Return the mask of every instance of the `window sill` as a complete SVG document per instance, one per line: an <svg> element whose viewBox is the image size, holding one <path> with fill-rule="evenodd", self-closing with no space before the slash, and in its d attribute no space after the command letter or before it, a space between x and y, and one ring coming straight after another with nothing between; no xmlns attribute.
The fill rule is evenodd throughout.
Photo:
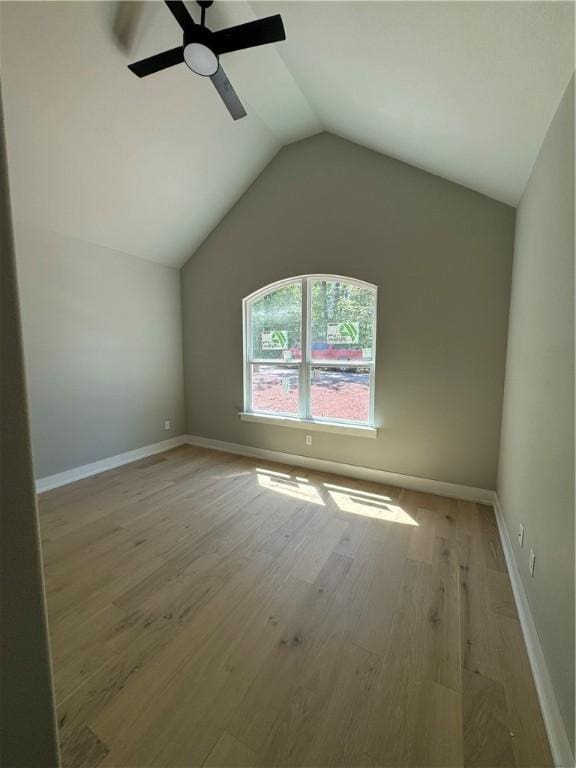
<svg viewBox="0 0 576 768"><path fill-rule="evenodd" d="M376 427L338 422L306 420L284 416L277 416L271 415L242 412L238 415L242 421L277 426L289 427L311 431L320 431L357 437L376 439L378 435L378 430Z"/></svg>

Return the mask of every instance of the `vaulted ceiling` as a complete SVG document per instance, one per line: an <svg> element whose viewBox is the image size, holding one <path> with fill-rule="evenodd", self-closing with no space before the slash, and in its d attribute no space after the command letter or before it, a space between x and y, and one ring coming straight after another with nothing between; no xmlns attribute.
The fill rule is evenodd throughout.
<svg viewBox="0 0 576 768"><path fill-rule="evenodd" d="M567 2L243 2L218 2L208 13L208 24L216 29L280 11L284 18L287 42L226 55L222 64L248 111L245 119L233 123L209 81L194 75L183 64L140 81L126 67L127 63L181 43L180 30L162 2L145 3L129 56L115 41L112 31L118 8L113 2L2 2L2 75L14 213L17 220L172 266L183 264L283 145L326 130L513 205L518 202L552 116L574 68L574 4ZM194 16L198 6L188 3Z"/></svg>

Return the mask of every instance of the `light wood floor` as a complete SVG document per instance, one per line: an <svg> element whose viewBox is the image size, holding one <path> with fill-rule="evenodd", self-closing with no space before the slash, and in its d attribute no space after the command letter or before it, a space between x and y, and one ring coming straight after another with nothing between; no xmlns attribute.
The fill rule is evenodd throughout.
<svg viewBox="0 0 576 768"><path fill-rule="evenodd" d="M191 447L185 447L45 493L39 498L62 755L65 767L92 766L318 766L423 766L544 767L552 763L491 507L330 476Z"/></svg>

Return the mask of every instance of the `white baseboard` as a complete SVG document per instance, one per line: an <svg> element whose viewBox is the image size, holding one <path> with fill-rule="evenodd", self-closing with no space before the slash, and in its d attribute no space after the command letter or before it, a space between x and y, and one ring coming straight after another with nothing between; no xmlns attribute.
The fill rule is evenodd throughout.
<svg viewBox="0 0 576 768"><path fill-rule="evenodd" d="M399 487L464 500L492 504L493 500L493 491L474 487L396 473L296 454L287 453L240 444L226 442L189 434L186 439L189 444L225 452L237 454L310 469Z"/></svg>
<svg viewBox="0 0 576 768"><path fill-rule="evenodd" d="M183 435L110 457L36 480L36 492L41 493L164 451L185 444L272 461L355 478L453 498L483 503L492 504L493 491L431 479L412 476L301 455L281 452L191 435Z"/></svg>
<svg viewBox="0 0 576 768"><path fill-rule="evenodd" d="M537 630L516 561L498 495L494 492L493 505L520 621L543 717L554 761L556 768L574 768L575 762L550 676Z"/></svg>
<svg viewBox="0 0 576 768"><path fill-rule="evenodd" d="M56 474L42 478L36 480L36 492L41 493L79 480L167 450L188 443L188 436L182 435L175 437L101 460L84 465Z"/></svg>

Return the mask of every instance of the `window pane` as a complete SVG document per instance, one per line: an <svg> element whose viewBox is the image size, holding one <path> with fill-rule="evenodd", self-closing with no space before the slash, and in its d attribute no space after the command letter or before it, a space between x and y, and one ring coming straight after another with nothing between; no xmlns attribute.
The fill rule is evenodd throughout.
<svg viewBox="0 0 576 768"><path fill-rule="evenodd" d="M301 360L301 313L302 297L301 282L297 281L279 288L252 302L251 307L251 317L252 359L261 360Z"/></svg>
<svg viewBox="0 0 576 768"><path fill-rule="evenodd" d="M251 406L253 411L277 414L284 414L297 416L299 412L298 396L299 382L299 368L279 365L262 365L254 364L252 368L252 379Z"/></svg>
<svg viewBox="0 0 576 768"><path fill-rule="evenodd" d="M375 290L344 281L315 279L311 281L311 347L313 360L331 360L360 361L373 359L373 327L375 308Z"/></svg>
<svg viewBox="0 0 576 768"><path fill-rule="evenodd" d="M311 369L311 413L313 418L321 418L369 423L370 415L370 371L369 367L341 368L314 366Z"/></svg>

